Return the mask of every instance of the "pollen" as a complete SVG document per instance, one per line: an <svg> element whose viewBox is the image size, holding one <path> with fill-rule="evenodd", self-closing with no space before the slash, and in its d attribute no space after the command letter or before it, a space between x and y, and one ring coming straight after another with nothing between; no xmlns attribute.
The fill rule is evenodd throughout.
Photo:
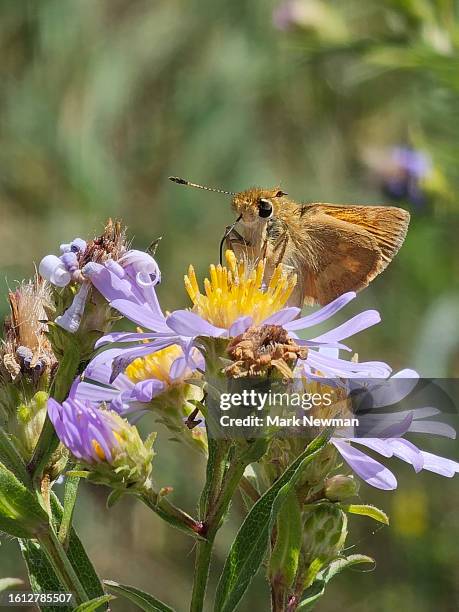
<svg viewBox="0 0 459 612"><path fill-rule="evenodd" d="M154 378L162 381L168 385L172 384L170 373L171 367L174 361L182 355L182 351L178 345L172 345L144 357L140 357L136 359L126 368L125 373L132 382L136 383Z"/></svg>
<svg viewBox="0 0 459 612"><path fill-rule="evenodd" d="M105 453L98 441L94 439L91 441L94 449L97 455L101 461L105 461L106 459Z"/></svg>
<svg viewBox="0 0 459 612"><path fill-rule="evenodd" d="M263 284L265 269L265 262L260 260L255 268L249 268L244 261L238 261L233 251L227 250L225 254L227 266L211 265L209 271L209 278L204 279L204 294L200 290L193 266L189 266L188 274L184 278L186 290L193 304L193 311L214 325L228 329L235 320L242 316L252 316L254 325L261 323L268 317L283 308L287 302L296 284L296 275L286 273L284 266L278 265L275 269L267 286Z"/></svg>

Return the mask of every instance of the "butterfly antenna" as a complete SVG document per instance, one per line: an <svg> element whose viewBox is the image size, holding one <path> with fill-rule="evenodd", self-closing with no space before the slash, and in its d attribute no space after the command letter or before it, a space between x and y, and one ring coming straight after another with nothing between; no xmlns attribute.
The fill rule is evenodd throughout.
<svg viewBox="0 0 459 612"><path fill-rule="evenodd" d="M235 195L237 193L224 190L213 188L206 186L201 185L194 183L182 178L176 177L169 177L169 180L178 184L184 185L205 190L228 195Z"/></svg>

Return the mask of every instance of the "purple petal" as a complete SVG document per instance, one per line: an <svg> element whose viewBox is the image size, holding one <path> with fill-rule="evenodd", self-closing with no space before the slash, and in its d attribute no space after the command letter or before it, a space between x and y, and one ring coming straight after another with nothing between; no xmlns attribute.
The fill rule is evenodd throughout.
<svg viewBox="0 0 459 612"><path fill-rule="evenodd" d="M345 306L353 299L357 296L355 292L347 292L316 312L312 314L293 321L284 325L285 329L294 331L308 328L323 322L328 319Z"/></svg>
<svg viewBox="0 0 459 612"><path fill-rule="evenodd" d="M153 330L166 330L165 321L151 312L151 311L146 304L141 305L124 299L116 299L110 302L111 306L127 318L141 326Z"/></svg>
<svg viewBox="0 0 459 612"><path fill-rule="evenodd" d="M182 377L187 369L188 365L187 359L183 356L175 359L170 368L169 375L172 380L176 380Z"/></svg>
<svg viewBox="0 0 459 612"><path fill-rule="evenodd" d="M411 424L413 420L413 412L409 412L402 418L402 413L395 414L395 418L402 419L390 425L381 431L380 436L386 438L396 438L400 437L406 433L410 428ZM379 420L383 423L387 421L388 415L382 414L384 415L378 415L377 418Z"/></svg>
<svg viewBox="0 0 459 612"><path fill-rule="evenodd" d="M112 371L110 376L109 383L112 384L119 375L136 359L155 352L176 343L173 337L168 339L163 339L148 343L132 349L126 349L113 360L112 365Z"/></svg>
<svg viewBox="0 0 459 612"><path fill-rule="evenodd" d="M323 354L320 354L316 351L310 350L306 359L309 365L322 372L326 375L330 375L344 377L356 376L363 377L369 376L373 378L386 378L390 373L390 369L388 365L382 362L370 362L356 363L340 359L330 358Z"/></svg>
<svg viewBox="0 0 459 612"><path fill-rule="evenodd" d="M332 442L335 446L343 458L355 472L359 476L370 485L383 490L394 490L397 486L397 480L391 471L381 464L346 442L332 438Z"/></svg>
<svg viewBox="0 0 459 612"><path fill-rule="evenodd" d="M415 420L428 417L437 415L441 413L442 412L438 409L434 407L425 407L423 408L416 408L414 412L414 420Z"/></svg>
<svg viewBox="0 0 459 612"><path fill-rule="evenodd" d="M132 342L141 341L147 339L152 339L156 336L155 332L151 331L151 332L140 333L120 332L115 332L106 335L100 338L95 344L95 349L99 348L105 344L111 343L124 342Z"/></svg>
<svg viewBox="0 0 459 612"><path fill-rule="evenodd" d="M55 428L57 423L61 421L61 406L55 399L50 397L47 401L47 408L49 417Z"/></svg>
<svg viewBox="0 0 459 612"><path fill-rule="evenodd" d="M274 325L279 325L283 326L288 323L295 319L301 311L301 309L296 307L287 307L280 310L269 317L263 321L263 325L271 324Z"/></svg>
<svg viewBox="0 0 459 612"><path fill-rule="evenodd" d="M414 370L405 370L401 372L416 375L414 378L406 376L400 376L400 372L391 376L388 380L382 381L369 382L367 386L368 393L371 394L372 406L374 408L390 406L399 402L409 395L416 386L420 378Z"/></svg>
<svg viewBox="0 0 459 612"><path fill-rule="evenodd" d="M410 432L422 433L426 433L440 436L445 437L452 439L456 439L456 432L454 428L449 425L445 423L432 421L425 421L413 420L413 421L409 428Z"/></svg>
<svg viewBox="0 0 459 612"><path fill-rule="evenodd" d="M417 473L424 468L424 459L420 450L413 444L409 441L402 438L393 438L386 441L391 447L394 455L412 465L416 472Z"/></svg>
<svg viewBox="0 0 459 612"><path fill-rule="evenodd" d="M153 397L163 392L165 388L165 383L159 380L155 379L151 379L149 380L141 381L135 385L133 393L133 397L138 401L143 402L147 402L151 401Z"/></svg>
<svg viewBox="0 0 459 612"><path fill-rule="evenodd" d="M354 335L367 328L380 322L381 318L378 312L374 310L369 310L358 314L341 325L326 333L320 335L312 339L321 342L336 342L347 338Z"/></svg>
<svg viewBox="0 0 459 612"><path fill-rule="evenodd" d="M110 302L116 300L126 299L137 303L141 303L140 296L136 293L132 283L126 278L121 278L116 274L103 265L92 262L83 267L82 272L103 296Z"/></svg>
<svg viewBox="0 0 459 612"><path fill-rule="evenodd" d="M136 277L136 281L143 294L144 298L148 305L153 315L160 320L165 320L165 317L160 306L157 296L155 288L155 281L145 280L143 273L138 273Z"/></svg>
<svg viewBox="0 0 459 612"><path fill-rule="evenodd" d="M85 382L82 382L78 384L74 398L80 400L85 400L93 402L99 402L110 401L119 395L119 390Z"/></svg>
<svg viewBox="0 0 459 612"><path fill-rule="evenodd" d="M167 325L179 335L187 337L195 337L201 335L213 337L220 337L226 334L228 330L214 326L201 317L190 311L186 310L177 310L170 315L167 319Z"/></svg>
<svg viewBox="0 0 459 612"><path fill-rule="evenodd" d="M459 472L459 464L455 461L445 458L436 455L425 451L420 451L423 457L424 461L423 469L436 473L443 476L450 477L454 476L455 474Z"/></svg>
<svg viewBox="0 0 459 612"><path fill-rule="evenodd" d="M384 440L376 438L349 438L349 441L365 446L378 453L385 457L392 457L393 451L390 445Z"/></svg>
<svg viewBox="0 0 459 612"><path fill-rule="evenodd" d="M253 318L249 316L245 316L243 317L239 317L231 326L228 333L229 337L235 337L243 333L251 326L253 322Z"/></svg>
<svg viewBox="0 0 459 612"><path fill-rule="evenodd" d="M71 276L64 264L60 259L54 255L46 255L41 261L39 265L39 274L52 284L58 287L64 287L71 281Z"/></svg>
<svg viewBox="0 0 459 612"><path fill-rule="evenodd" d="M119 264L124 268L130 272L132 271L134 275L143 274L148 275L151 282L155 284L159 283L161 279L161 275L159 267L157 263L152 256L143 251L135 250L130 250L119 259Z"/></svg>

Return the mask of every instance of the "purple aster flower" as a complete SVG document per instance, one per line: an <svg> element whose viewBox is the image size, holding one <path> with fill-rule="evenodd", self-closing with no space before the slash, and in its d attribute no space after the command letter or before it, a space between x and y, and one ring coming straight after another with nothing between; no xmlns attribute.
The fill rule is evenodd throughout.
<svg viewBox="0 0 459 612"><path fill-rule="evenodd" d="M177 310L165 318L160 308L153 285L149 285L149 292L139 297L128 280L121 290L112 270L98 269L98 279L92 278L101 293L109 300L112 307L117 309L125 316L151 332L127 333L119 332L102 337L96 346L109 342L134 342L143 341L141 345L124 349L114 361L114 376L123 371L132 360L171 344L181 344L186 357L197 342L197 337L230 338L243 333L250 327L270 324L281 326L296 338L296 332L310 328L327 320L351 301L356 295L353 291L343 295L313 314L299 318L300 308L285 306L295 286L296 277L286 274L281 265L277 267L267 287L263 285L264 263L260 262L255 270L248 269L243 262L238 262L232 252L227 251L227 267L210 266L210 279L205 280L205 293L201 294L192 265L185 279L185 286L193 304L193 310ZM340 348L349 350L341 341L379 322L381 317L375 310L368 310L357 315L333 330L308 340L298 338L296 343L308 348L308 358L303 362L304 372L312 376L317 371L332 376L369 376L384 378L390 374L390 366L381 362L356 363L331 356L325 352L319 353L318 348ZM119 297L122 290L124 297Z"/></svg>
<svg viewBox="0 0 459 612"><path fill-rule="evenodd" d="M152 446L155 437L152 435L143 443L136 428L111 410L95 407L93 403L70 397L61 404L52 398L48 399L48 413L60 440L70 451L76 460L82 463L89 471L88 478L96 482L120 488L143 486L149 478L153 455Z"/></svg>
<svg viewBox="0 0 459 612"><path fill-rule="evenodd" d="M451 478L459 470L459 463L455 461L424 451L403 437L406 433L413 432L444 436L455 439L457 432L449 425L429 418L437 415L441 411L430 407L413 410L406 410L393 413L388 416L386 411L382 412L378 409L395 404L405 398L417 384L419 376L414 370L402 370L386 381L368 381L364 390L370 395L372 400L372 412L364 417L365 425L371 428L363 437L333 437L331 441L342 457L359 477L370 485L385 490L391 490L397 488L397 481L393 473L381 463L354 446L356 444L361 447L367 448L387 458L394 456L412 465L417 473L423 469Z"/></svg>
<svg viewBox="0 0 459 612"><path fill-rule="evenodd" d="M182 440L198 450L206 452L208 448L202 430L186 427L186 421L195 409L194 401L202 400L203 392L201 387L188 382L197 368L203 369L204 365L202 357L195 348L187 359L178 345L170 345L142 357L138 357L127 366L125 370L112 381L113 362L123 349L110 349L96 356L90 363L84 372L82 378L75 381L70 396L77 400L90 402L96 406L102 402L124 417L131 416L136 419L150 410L159 417L161 421Z"/></svg>

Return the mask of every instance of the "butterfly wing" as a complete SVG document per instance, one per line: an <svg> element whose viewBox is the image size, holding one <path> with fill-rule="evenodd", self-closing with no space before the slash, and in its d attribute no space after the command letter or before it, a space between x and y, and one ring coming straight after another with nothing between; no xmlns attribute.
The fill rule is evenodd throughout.
<svg viewBox="0 0 459 612"><path fill-rule="evenodd" d="M326 304L347 291L358 291L368 285L390 262L398 251L404 240L409 222L409 212L395 207L377 206L340 206L324 204L311 204L298 207L296 214L289 218L289 244L285 251L284 262L299 272L298 286L293 301L300 305L304 302Z"/></svg>

